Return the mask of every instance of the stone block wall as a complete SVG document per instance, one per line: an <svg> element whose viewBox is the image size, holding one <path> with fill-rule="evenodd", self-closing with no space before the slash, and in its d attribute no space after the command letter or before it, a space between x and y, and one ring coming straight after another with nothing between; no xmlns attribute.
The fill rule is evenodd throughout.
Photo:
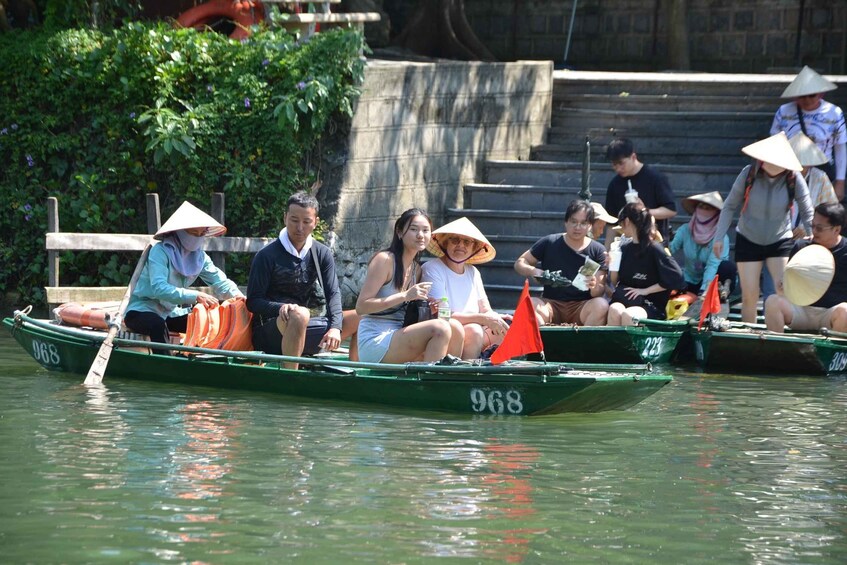
<svg viewBox="0 0 847 565"><path fill-rule="evenodd" d="M687 0L692 70L711 72L766 72L773 68L795 67L795 47L800 0ZM661 70L666 68L667 51L666 32L667 0L580 0L577 5L572 41L567 62L569 66L582 70ZM562 64L573 4L570 0L465 0L466 17L481 40L500 60L545 59ZM847 74L847 3L843 0L805 0L800 51L801 61L827 73ZM386 0L386 4L415 4L418 0ZM400 30L406 22L392 20L393 29ZM409 11L394 10L401 17Z"/></svg>
<svg viewBox="0 0 847 565"><path fill-rule="evenodd" d="M336 239L334 243L345 302L348 306L354 301L363 280L367 262L374 252L389 244L394 221L406 208L419 207L428 210L436 227L442 223L446 208L463 206L463 184L481 180L486 159L528 159L531 146L544 142L551 115L552 95L552 64L547 62L507 63L441 62L437 64L372 61L368 63L363 90L352 121L347 155L331 225Z"/></svg>

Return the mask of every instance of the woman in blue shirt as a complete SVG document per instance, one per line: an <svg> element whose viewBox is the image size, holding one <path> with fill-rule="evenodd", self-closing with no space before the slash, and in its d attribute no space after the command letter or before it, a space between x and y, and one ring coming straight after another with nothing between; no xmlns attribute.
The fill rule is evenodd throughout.
<svg viewBox="0 0 847 565"><path fill-rule="evenodd" d="M139 279L132 293L124 319L125 325L132 331L150 336L152 342L169 343L169 331L185 332L188 313L196 302L209 306L217 305L220 298L229 298L242 295L236 283L227 278L224 272L217 268L203 249L205 238L225 234L226 228L211 217L186 201L180 207L157 232L154 237L162 242L151 249ZM211 288L212 294L188 288L199 278Z"/></svg>

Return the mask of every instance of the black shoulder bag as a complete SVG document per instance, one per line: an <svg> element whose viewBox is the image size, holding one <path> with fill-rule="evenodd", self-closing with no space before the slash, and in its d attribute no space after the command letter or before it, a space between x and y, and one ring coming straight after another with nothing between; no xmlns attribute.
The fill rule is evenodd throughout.
<svg viewBox="0 0 847 565"><path fill-rule="evenodd" d="M423 321L432 319L433 315L428 301L424 299L416 299L404 303L406 309L402 327L405 327ZM416 280L416 268L413 268L412 285L414 285Z"/></svg>

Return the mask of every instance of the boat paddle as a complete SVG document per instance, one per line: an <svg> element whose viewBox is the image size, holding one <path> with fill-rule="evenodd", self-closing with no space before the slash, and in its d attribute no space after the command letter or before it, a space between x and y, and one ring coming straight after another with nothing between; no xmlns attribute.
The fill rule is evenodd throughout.
<svg viewBox="0 0 847 565"><path fill-rule="evenodd" d="M84 384L96 386L101 384L113 349L113 341L122 323L123 316L128 304L131 295L139 279L153 243L148 243L144 250L132 276L117 313L111 321L109 330L106 338L102 343L85 379Z"/></svg>

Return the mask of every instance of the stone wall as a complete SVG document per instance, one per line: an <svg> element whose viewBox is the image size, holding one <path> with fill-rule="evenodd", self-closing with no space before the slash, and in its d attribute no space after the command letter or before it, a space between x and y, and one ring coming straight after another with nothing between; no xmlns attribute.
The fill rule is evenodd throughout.
<svg viewBox="0 0 847 565"><path fill-rule="evenodd" d="M373 253L389 244L394 221L406 208L419 207L428 210L436 226L442 223L445 209L463 205L462 186L467 183L481 180L486 159L527 159L532 145L544 142L551 115L552 93L552 64L547 62L503 63L408 63L371 61L369 65L350 131L347 157L335 202L329 203L336 255L344 299L348 306L354 301L363 280L367 262Z"/></svg>
<svg viewBox="0 0 847 565"><path fill-rule="evenodd" d="M687 0L692 70L711 72L766 72L772 68L787 68L795 66L795 46L800 0ZM572 42L567 62L569 66L583 70L661 70L666 68L666 5L670 0L580 0L577 5ZM545 59L562 64L573 3L569 0L465 0L465 9L469 22L483 42L500 60ZM800 54L801 61L827 73L847 74L847 3L843 0L806 0ZM390 10L393 30L401 30L410 11L399 9L414 4L419 0L386 0L386 5L400 5Z"/></svg>

